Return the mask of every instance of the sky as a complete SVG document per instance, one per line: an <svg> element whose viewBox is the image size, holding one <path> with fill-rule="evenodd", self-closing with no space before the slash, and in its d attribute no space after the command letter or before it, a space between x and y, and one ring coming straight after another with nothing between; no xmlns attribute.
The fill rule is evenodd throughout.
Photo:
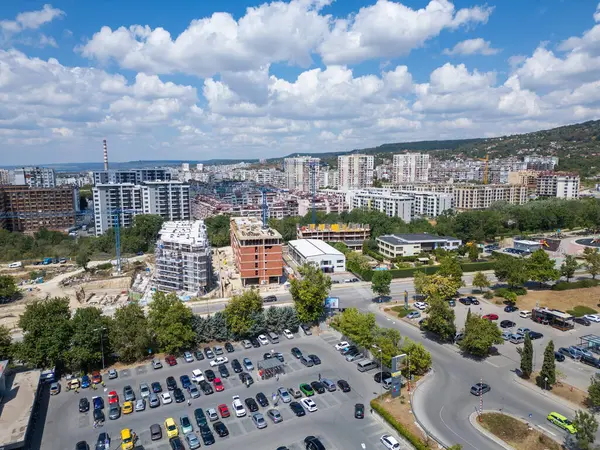
<svg viewBox="0 0 600 450"><path fill-rule="evenodd" d="M102 140L107 138L110 161L161 160L206 160L216 158L265 158L297 153L349 150L392 142L496 136L533 131L600 118L600 5L594 0L490 0L486 3L475 0L291 0L266 3L244 0L199 1L129 0L55 0L52 4L33 0L0 3L0 165L102 161Z"/></svg>

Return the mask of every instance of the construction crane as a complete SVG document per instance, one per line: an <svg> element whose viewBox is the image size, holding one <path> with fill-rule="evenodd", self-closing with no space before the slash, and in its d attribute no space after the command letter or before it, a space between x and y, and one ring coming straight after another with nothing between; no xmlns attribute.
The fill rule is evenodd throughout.
<svg viewBox="0 0 600 450"><path fill-rule="evenodd" d="M316 170L319 164L317 161L311 160L309 164L310 175L309 182L312 199L312 224L316 226L316 194L317 187Z"/></svg>
<svg viewBox="0 0 600 450"><path fill-rule="evenodd" d="M485 185L487 185L489 181L489 154L486 154L485 158L479 158L479 160L485 162L484 166L483 183Z"/></svg>
<svg viewBox="0 0 600 450"><path fill-rule="evenodd" d="M261 186L258 188L262 195L262 218L263 228L267 228L268 226L268 209L267 194L268 192L272 192L275 190L273 189L265 186Z"/></svg>
<svg viewBox="0 0 600 450"><path fill-rule="evenodd" d="M121 273L122 266L121 261L121 253L120 230L120 218L121 214L137 214L143 212L142 210L134 209L114 209L110 210L109 214L114 217L114 223L113 227L115 231L115 237L116 259L116 265L117 273Z"/></svg>

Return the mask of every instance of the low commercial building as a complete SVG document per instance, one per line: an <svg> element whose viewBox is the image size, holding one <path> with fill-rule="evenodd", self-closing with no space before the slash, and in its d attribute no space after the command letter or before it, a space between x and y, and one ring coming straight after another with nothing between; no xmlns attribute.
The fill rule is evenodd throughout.
<svg viewBox="0 0 600 450"><path fill-rule="evenodd" d="M431 235L427 233L420 233L418 234L406 234L384 235L377 238L378 249L381 254L388 258L393 259L400 256L414 256L424 252L429 252L439 248L447 250L455 250L462 245L462 240L451 237Z"/></svg>
<svg viewBox="0 0 600 450"><path fill-rule="evenodd" d="M345 244L352 250L361 250L363 242L370 238L370 224L319 224L317 225L312 224L305 226L297 225L297 239L315 239L327 242L341 242Z"/></svg>
<svg viewBox="0 0 600 450"><path fill-rule="evenodd" d="M529 252L533 252L541 248L542 246L541 242L537 241L529 240L514 240L513 242L513 246L515 249L524 251Z"/></svg>
<svg viewBox="0 0 600 450"><path fill-rule="evenodd" d="M317 239L300 239L288 241L289 254L292 260L300 266L308 263L313 264L319 268L324 272L329 273L346 272L345 257L343 253L326 243Z"/></svg>
<svg viewBox="0 0 600 450"><path fill-rule="evenodd" d="M264 225L258 218L245 217L243 218L231 218L230 227L231 246L233 251L236 267L239 273L243 285L256 285L279 284L283 271L283 238L279 232Z"/></svg>

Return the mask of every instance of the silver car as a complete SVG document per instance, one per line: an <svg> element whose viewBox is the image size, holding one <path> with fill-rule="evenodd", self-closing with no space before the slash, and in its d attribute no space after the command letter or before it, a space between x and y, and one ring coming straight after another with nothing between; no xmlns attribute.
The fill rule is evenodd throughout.
<svg viewBox="0 0 600 450"><path fill-rule="evenodd" d="M151 393L148 399L149 401L149 406L150 408L154 408L160 406L160 401L156 393Z"/></svg>
<svg viewBox="0 0 600 450"><path fill-rule="evenodd" d="M336 391L337 388L335 383L331 380L327 378L323 378L321 381L321 382L325 387L327 391L331 392Z"/></svg>
<svg viewBox="0 0 600 450"><path fill-rule="evenodd" d="M190 432L186 434L185 435L185 439L189 448L191 449L195 449L200 448L200 441L196 434L194 432Z"/></svg>
<svg viewBox="0 0 600 450"><path fill-rule="evenodd" d="M261 413L257 412L256 411L253 415L252 413L252 419L254 423L258 429L266 428L267 427L267 423L264 418L264 417Z"/></svg>
<svg viewBox="0 0 600 450"><path fill-rule="evenodd" d="M211 422L214 421L218 420L218 416L217 411L213 408L209 408L206 410L206 414Z"/></svg>
<svg viewBox="0 0 600 450"><path fill-rule="evenodd" d="M287 403L291 402L291 397L287 390L283 387L279 387L278 390L278 394L281 399L283 403Z"/></svg>
<svg viewBox="0 0 600 450"><path fill-rule="evenodd" d="M197 398L201 395L199 390L196 385L191 385L188 390L191 398Z"/></svg>
<svg viewBox="0 0 600 450"><path fill-rule="evenodd" d="M267 415L274 423L278 423L282 421L283 419L280 413L277 409L270 409L267 411Z"/></svg>
<svg viewBox="0 0 600 450"><path fill-rule="evenodd" d="M194 358L190 351L185 351L183 357L184 355L184 358L185 362L190 363L194 361Z"/></svg>
<svg viewBox="0 0 600 450"><path fill-rule="evenodd" d="M138 401L137 399L135 406L135 410L136 412L140 411L144 411L146 407L146 400L144 399L139 399Z"/></svg>
<svg viewBox="0 0 600 450"><path fill-rule="evenodd" d="M149 397L150 392L151 392L149 387L147 383L141 383L140 385L140 389L141 397L144 399L148 397Z"/></svg>

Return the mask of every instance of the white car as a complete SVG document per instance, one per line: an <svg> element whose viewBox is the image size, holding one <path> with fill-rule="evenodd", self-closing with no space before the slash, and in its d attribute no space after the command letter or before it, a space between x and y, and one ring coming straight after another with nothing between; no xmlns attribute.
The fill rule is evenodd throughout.
<svg viewBox="0 0 600 450"><path fill-rule="evenodd" d="M586 318L589 320L597 323L600 322L600 315L596 314L587 314L589 315L585 315L585 319Z"/></svg>
<svg viewBox="0 0 600 450"><path fill-rule="evenodd" d="M428 306L426 302L415 302L414 305L414 307L420 310L425 310L427 307Z"/></svg>
<svg viewBox="0 0 600 450"><path fill-rule="evenodd" d="M147 383L144 383L140 384L140 391L142 399L148 398L150 394L150 389Z"/></svg>
<svg viewBox="0 0 600 450"><path fill-rule="evenodd" d="M294 337L293 333L288 329L285 329L283 332L284 336L288 339L293 339Z"/></svg>
<svg viewBox="0 0 600 450"><path fill-rule="evenodd" d="M314 412L318 410L316 403L311 399L309 398L302 398L301 401L302 405L310 412Z"/></svg>
<svg viewBox="0 0 600 450"><path fill-rule="evenodd" d="M210 361L210 366L213 367L219 366L220 364L224 364L228 362L228 358L224 356L220 357L218 357Z"/></svg>
<svg viewBox="0 0 600 450"><path fill-rule="evenodd" d="M380 439L380 441L386 448L391 450L395 450L400 448L400 444L399 443L393 436L389 435L382 435Z"/></svg>
<svg viewBox="0 0 600 450"><path fill-rule="evenodd" d="M342 341L335 345L335 349L339 351L349 346L350 344L346 341Z"/></svg>
<svg viewBox="0 0 600 450"><path fill-rule="evenodd" d="M194 369L192 372L192 376L191 378L192 382L197 383L199 383L205 380L203 373L200 369Z"/></svg>
<svg viewBox="0 0 600 450"><path fill-rule="evenodd" d="M234 410L237 417L242 417L246 416L246 410L243 405L238 395L232 396L233 400L232 404L233 410Z"/></svg>
<svg viewBox="0 0 600 450"><path fill-rule="evenodd" d="M169 404L172 403L172 398L169 392L165 392L161 393L161 400L163 405Z"/></svg>
<svg viewBox="0 0 600 450"><path fill-rule="evenodd" d="M261 334L261 335L257 336L259 337L257 338L260 343L260 344L264 346L269 344L269 342L266 336Z"/></svg>

